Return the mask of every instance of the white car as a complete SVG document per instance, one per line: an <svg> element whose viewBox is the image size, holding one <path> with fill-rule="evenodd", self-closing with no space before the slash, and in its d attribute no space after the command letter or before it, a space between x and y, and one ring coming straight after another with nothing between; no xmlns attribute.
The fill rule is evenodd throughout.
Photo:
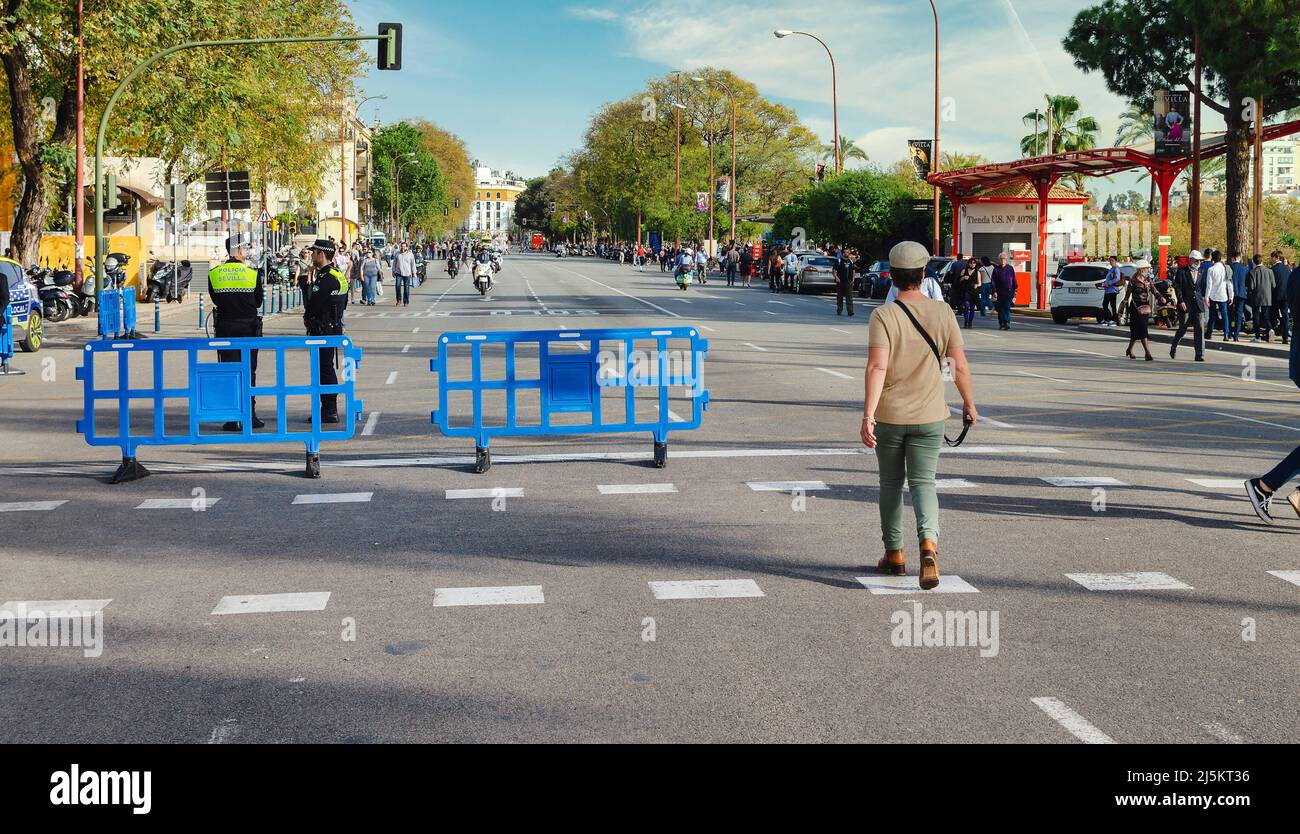
<svg viewBox="0 0 1300 834"><path fill-rule="evenodd" d="M1058 324L1064 324L1071 318L1085 317L1096 318L1100 316L1104 299L1104 282L1110 267L1108 262L1083 262L1068 264L1061 269L1053 280L1049 297L1049 304L1053 321ZM1127 281L1137 270L1132 264L1118 264L1123 280Z"/></svg>

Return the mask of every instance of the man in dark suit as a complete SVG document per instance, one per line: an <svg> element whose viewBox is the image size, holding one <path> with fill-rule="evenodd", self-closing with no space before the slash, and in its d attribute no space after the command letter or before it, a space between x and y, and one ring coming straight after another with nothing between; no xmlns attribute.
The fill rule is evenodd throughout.
<svg viewBox="0 0 1300 834"><path fill-rule="evenodd" d="M1204 361L1204 330L1202 326L1202 317L1207 309L1205 301L1198 289L1199 264L1201 260L1201 253L1194 249L1190 254L1189 265L1177 268L1173 282L1178 304L1179 320L1179 327L1174 337L1170 352L1171 359L1176 358L1176 349L1189 327L1194 331L1194 361Z"/></svg>
<svg viewBox="0 0 1300 834"><path fill-rule="evenodd" d="M1275 277L1276 284L1275 288L1273 313L1277 318L1277 331L1280 335L1283 344L1289 344L1291 336L1289 325L1290 308L1287 299L1287 292L1292 273L1292 269L1280 249L1272 254L1273 263L1272 267Z"/></svg>

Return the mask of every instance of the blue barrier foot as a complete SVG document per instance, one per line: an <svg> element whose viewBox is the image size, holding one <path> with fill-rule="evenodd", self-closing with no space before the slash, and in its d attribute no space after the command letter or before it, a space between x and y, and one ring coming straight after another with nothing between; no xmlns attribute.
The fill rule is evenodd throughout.
<svg viewBox="0 0 1300 834"><path fill-rule="evenodd" d="M667 443L661 443L656 441L654 444L654 466L657 468L665 468L666 464L667 450Z"/></svg>
<svg viewBox="0 0 1300 834"><path fill-rule="evenodd" d="M308 452L306 455L306 466L305 477L312 479L320 479L320 473L319 454Z"/></svg>
<svg viewBox="0 0 1300 834"><path fill-rule="evenodd" d="M489 449L485 448L476 448L476 457L474 470L476 474L481 474L487 471L491 466L491 458Z"/></svg>
<svg viewBox="0 0 1300 834"><path fill-rule="evenodd" d="M112 484L124 483L142 479L152 474L134 457L124 457L120 465L110 480Z"/></svg>
<svg viewBox="0 0 1300 834"><path fill-rule="evenodd" d="M0 364L0 376L18 376L25 375L26 371L13 368L6 364Z"/></svg>

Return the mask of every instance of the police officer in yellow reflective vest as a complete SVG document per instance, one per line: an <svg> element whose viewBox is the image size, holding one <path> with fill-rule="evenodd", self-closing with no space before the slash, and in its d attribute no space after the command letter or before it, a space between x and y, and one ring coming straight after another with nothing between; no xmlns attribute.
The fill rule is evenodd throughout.
<svg viewBox="0 0 1300 834"><path fill-rule="evenodd" d="M335 336L343 334L343 315L348 302L348 282L343 273L332 264L337 250L333 241L318 239L311 248L313 268L310 275L310 282L305 289L305 305L304 322L308 336ZM318 353L320 372L319 384L323 386L339 384L336 369L336 350L332 348L321 348ZM337 394L320 394L321 423L338 423Z"/></svg>
<svg viewBox="0 0 1300 834"><path fill-rule="evenodd" d="M208 277L209 294L215 307L214 337L219 338L261 337L262 323L258 315L263 302L263 288L257 271L247 265L248 242L241 234L227 238L228 260L211 270ZM219 362L239 362L241 358L240 350L222 350L218 352ZM256 387L258 350L250 350L251 387ZM253 399L251 412L253 428L262 428L265 424L257 418L255 397ZM232 421L224 424L223 429L227 431L244 431L241 423Z"/></svg>

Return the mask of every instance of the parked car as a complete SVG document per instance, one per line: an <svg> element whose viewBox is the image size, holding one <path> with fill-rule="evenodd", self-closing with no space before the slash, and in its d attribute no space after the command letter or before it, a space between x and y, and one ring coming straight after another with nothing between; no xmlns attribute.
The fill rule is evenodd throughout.
<svg viewBox="0 0 1300 834"><path fill-rule="evenodd" d="M834 292L836 285L834 270L835 259L829 256L812 253L800 253L799 258L800 267L795 279L795 291L800 294L806 290L811 291L828 289Z"/></svg>
<svg viewBox="0 0 1300 834"><path fill-rule="evenodd" d="M1104 281L1109 268L1109 263L1097 261L1069 264L1061 269L1052 282L1049 297L1049 305L1053 321L1058 324L1065 324L1070 318L1087 317L1095 318L1100 315L1104 298ZM1132 264L1120 264L1120 269L1125 282L1137 271Z"/></svg>
<svg viewBox="0 0 1300 834"><path fill-rule="evenodd" d="M27 279L22 267L18 262L5 258L0 258L0 279L7 282L10 296L9 311L13 329L12 336L15 344L26 352L34 352L39 350L43 342L43 323L41 302L36 287Z"/></svg>
<svg viewBox="0 0 1300 834"><path fill-rule="evenodd" d="M865 271L860 274L858 281L858 293L862 298L883 299L887 296L891 286L890 267L888 260L878 260L871 263Z"/></svg>

